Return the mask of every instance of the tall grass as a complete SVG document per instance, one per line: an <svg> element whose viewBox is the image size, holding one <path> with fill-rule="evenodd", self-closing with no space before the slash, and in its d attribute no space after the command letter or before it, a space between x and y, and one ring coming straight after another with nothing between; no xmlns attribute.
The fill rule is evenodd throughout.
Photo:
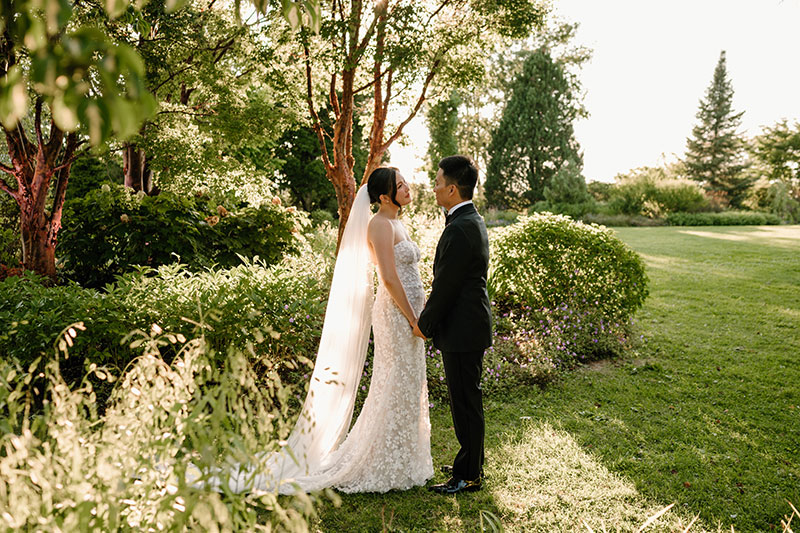
<svg viewBox="0 0 800 533"><path fill-rule="evenodd" d="M254 372L241 352L229 349L222 369L209 364L215 358L202 333L207 326L200 320L198 337L192 340L166 332L154 324L149 332L135 331L123 341L142 352L117 379L105 367L89 366L92 377L115 383L105 414L98 416L93 388L88 378L72 390L60 375L59 360L69 357L69 349L85 325L79 322L63 330L55 345L57 356L42 366L39 359L25 369L13 360L0 362L0 419L4 432L0 442L0 529L50 531L183 531L190 528L205 531L308 531L308 521L314 517L317 496L300 493L289 498L265 491L234 495L226 490L228 473L215 469L223 488L221 493L205 488L194 467L205 473L225 459L254 465L259 472L261 453L277 449L293 425L288 406L293 391L281 383L277 368L268 369L270 387L257 388ZM178 355L167 365L161 357L161 349L178 346ZM40 388L47 389L42 409L32 409L31 403Z"/></svg>

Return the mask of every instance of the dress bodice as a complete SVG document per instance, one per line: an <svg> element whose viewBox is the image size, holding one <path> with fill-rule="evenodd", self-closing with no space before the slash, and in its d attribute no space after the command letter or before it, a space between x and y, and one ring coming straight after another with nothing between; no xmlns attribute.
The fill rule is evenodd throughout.
<svg viewBox="0 0 800 533"><path fill-rule="evenodd" d="M394 253L396 270L402 284L407 289L421 287L422 285L418 267L418 263L421 257L421 253L417 245L413 241L406 239L399 242L394 245Z"/></svg>

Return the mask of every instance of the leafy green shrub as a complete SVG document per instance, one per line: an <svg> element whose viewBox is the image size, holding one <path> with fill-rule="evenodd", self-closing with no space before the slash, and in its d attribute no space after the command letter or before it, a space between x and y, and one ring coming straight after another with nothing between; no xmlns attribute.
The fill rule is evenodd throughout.
<svg viewBox="0 0 800 533"><path fill-rule="evenodd" d="M91 366L92 379L115 383L112 399L104 415L100 416L95 408L95 392L89 379L72 388L60 377L59 360L68 356L70 345L79 341L83 324L73 324L58 337L58 354L43 365L24 365L4 356L0 362L0 418L3 430L0 439L0 528L4 530L115 531L121 530L184 531L307 530L319 495L300 494L279 499L276 493L217 494L197 476L229 461L256 466L256 472L264 471L261 453L277 450L293 425L284 408L292 390L282 385L274 370L270 372L271 387L258 387L254 371L240 351L227 350L222 369L208 363L216 358L202 337L189 342L181 336L170 333L136 334L130 345L139 354L119 380L105 368ZM29 417L29 399L39 375L45 378L47 402L40 415ZM159 351L168 346L178 354L167 364ZM223 487L227 484L229 469L215 469ZM339 498L328 492L336 505Z"/></svg>
<svg viewBox="0 0 800 533"><path fill-rule="evenodd" d="M501 210L494 208L488 208L483 215L486 226L489 227L504 226L515 223L520 218L520 213L513 210Z"/></svg>
<svg viewBox="0 0 800 533"><path fill-rule="evenodd" d="M126 310L114 300L93 289L85 289L74 283L58 286L44 286L44 279L27 270L22 277L10 277L0 283L0 324L8 325L0 333L0 353L17 360L26 367L42 355L50 357L54 340L62 330L70 324L82 321L90 328L91 333L76 339L69 359L62 364L61 373L72 384L77 383L84 374L83 361L88 360L105 365L121 359L119 366L124 366L133 356L119 345L119 339L134 327L133 322L128 320ZM149 322L138 327L149 326Z"/></svg>
<svg viewBox="0 0 800 533"><path fill-rule="evenodd" d="M776 225L781 223L780 218L776 215L769 213L738 211L726 211L717 213L672 213L667 216L667 224L674 226L721 226L744 225Z"/></svg>
<svg viewBox="0 0 800 533"><path fill-rule="evenodd" d="M313 227L317 227L325 223L333 224L335 220L333 215L330 211L323 209L318 209L313 211L309 215L309 219Z"/></svg>
<svg viewBox="0 0 800 533"><path fill-rule="evenodd" d="M607 202L614 186L612 183L596 181L587 182L587 193L588 191L597 202Z"/></svg>
<svg viewBox="0 0 800 533"><path fill-rule="evenodd" d="M565 216L536 214L521 219L517 224L496 230L491 241L492 251L489 285L495 301L511 305L553 309L566 304L575 309L597 309L606 320L624 321L642 305L647 293L647 278L642 260L608 229L573 221Z"/></svg>
<svg viewBox="0 0 800 533"><path fill-rule="evenodd" d="M3 192L0 196L0 263L9 266L15 266L22 260L22 254L19 221L19 208L17 204L13 199Z"/></svg>
<svg viewBox="0 0 800 533"><path fill-rule="evenodd" d="M614 226L622 227L631 226L637 227L660 226L666 225L665 219L655 219L639 215L632 215L593 213L587 213L579 218L587 224L594 224L613 227Z"/></svg>
<svg viewBox="0 0 800 533"><path fill-rule="evenodd" d="M581 173L580 166L573 161L568 161L557 171L549 184L545 186L543 192L545 200L537 202L529 209L529 213L536 212L548 212L566 215L576 219L586 214L597 210L596 202L587 189L587 185Z"/></svg>
<svg viewBox="0 0 800 533"><path fill-rule="evenodd" d="M664 180L666 181L656 182L655 189L652 194L653 199L659 208L660 214L678 212L696 212L707 208L708 202L702 191L696 183L691 182L684 180Z"/></svg>
<svg viewBox="0 0 800 533"><path fill-rule="evenodd" d="M679 178L674 169L643 167L625 175L617 176L615 185L608 192L608 207L612 214L639 215L657 218L669 213L678 211L695 212L709 208L709 203L698 184L688 180Z"/></svg>
<svg viewBox="0 0 800 533"><path fill-rule="evenodd" d="M178 264L123 275L104 292L81 287L74 283L46 288L35 275L26 272L23 278L10 278L0 283L0 323L12 325L0 333L0 352L27 365L43 354L49 356L53 340L62 329L73 322L84 321L89 330L74 341L70 358L62 364L62 373L70 384L76 384L83 374L85 366L93 363L106 366L119 374L135 356L135 352L117 341L131 329L149 330L152 325L189 337L193 336L197 321L202 318L207 324L206 341L220 358L216 363L220 368L224 363L224 350L231 346L249 353L252 363L262 369L287 361L305 361L315 353L322 322L327 288L326 272L319 257L309 250L303 256L271 267L259 262L248 262L232 269L192 272ZM108 390L102 387L98 390L100 405L105 401ZM272 333L262 340L263 331Z"/></svg>
<svg viewBox="0 0 800 533"><path fill-rule="evenodd" d="M84 197L90 192L98 189L104 184L112 185L124 183L123 169L116 160L107 153L100 156L94 155L90 152L79 157L71 166L68 186L66 196L67 200Z"/></svg>
<svg viewBox="0 0 800 533"><path fill-rule="evenodd" d="M587 189L587 185L582 175L580 166L574 160L567 160L559 169L548 184L544 186L543 195L546 201L551 204L580 204L590 202L592 198Z"/></svg>
<svg viewBox="0 0 800 533"><path fill-rule="evenodd" d="M118 275L131 271L134 265L156 267L179 260L192 267L233 266L240 263L239 255L250 257L257 255L269 264L277 263L283 256L297 251L296 226L294 208L284 209L277 205L265 204L258 207L228 203L226 207L213 199L165 192L153 197L137 194L122 186L106 185L65 203L64 226L60 234L58 253L67 277L86 286L99 287L111 282Z"/></svg>
<svg viewBox="0 0 800 533"><path fill-rule="evenodd" d="M181 265L165 265L154 271L146 271L123 275L108 291L108 296L124 308L131 323L141 327L156 323L163 328L189 336L195 326L182 317L197 317L204 312L211 329L205 333L208 344L220 353L227 346L247 349L254 361L271 365L278 361L303 359L315 355L325 308L327 280L313 274L314 270L302 271L287 263L268 267L264 263L247 261L238 267L193 273ZM256 351L250 348L263 330L270 330L271 334Z"/></svg>
<svg viewBox="0 0 800 533"><path fill-rule="evenodd" d="M597 203L591 200L581 203L551 203L547 201L540 201L530 208L529 214L536 213L549 213L565 215L577 220L590 213L596 212L598 208Z"/></svg>

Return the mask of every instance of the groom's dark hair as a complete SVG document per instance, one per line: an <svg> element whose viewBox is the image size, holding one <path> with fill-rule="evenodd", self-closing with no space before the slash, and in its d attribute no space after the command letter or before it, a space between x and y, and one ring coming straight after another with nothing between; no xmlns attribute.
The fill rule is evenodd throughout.
<svg viewBox="0 0 800 533"><path fill-rule="evenodd" d="M478 171L471 158L463 155L454 155L443 158L437 166L442 169L445 181L449 185L456 185L459 192L460 197L466 200L471 200L478 178Z"/></svg>

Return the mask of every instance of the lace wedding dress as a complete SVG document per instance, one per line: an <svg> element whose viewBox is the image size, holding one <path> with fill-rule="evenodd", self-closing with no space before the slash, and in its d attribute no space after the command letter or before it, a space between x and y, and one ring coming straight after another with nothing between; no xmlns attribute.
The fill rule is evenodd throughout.
<svg viewBox="0 0 800 533"><path fill-rule="evenodd" d="M369 262L367 231L370 211L366 187L362 187L356 197L337 258L320 345L302 414L282 450L259 457L261 469L250 465L232 465L225 476L211 476L206 482L219 490L224 482L232 492L273 491L290 494L298 490L309 492L334 487L344 492L384 492L395 489L402 490L421 485L433 476L424 342L413 335L408 323L384 286L380 284L373 303L373 270ZM420 250L413 241L403 240L393 245L397 273L412 307L418 315L424 306L424 292L418 269ZM370 322L375 343L373 368L368 394L357 420L350 430L356 392L364 367Z"/></svg>
<svg viewBox="0 0 800 533"><path fill-rule="evenodd" d="M372 323L374 342L374 358L369 391L360 414L343 443L324 461L322 470L318 473L295 479L296 483L306 491L332 486L344 492L384 492L394 489L404 490L422 485L434 475L430 447L430 430L424 342L413 335L407 321L384 286L380 283L372 312ZM411 240L402 240L393 247L397 272L410 303L418 315L424 306L424 292L417 265L420 257L419 248Z"/></svg>

